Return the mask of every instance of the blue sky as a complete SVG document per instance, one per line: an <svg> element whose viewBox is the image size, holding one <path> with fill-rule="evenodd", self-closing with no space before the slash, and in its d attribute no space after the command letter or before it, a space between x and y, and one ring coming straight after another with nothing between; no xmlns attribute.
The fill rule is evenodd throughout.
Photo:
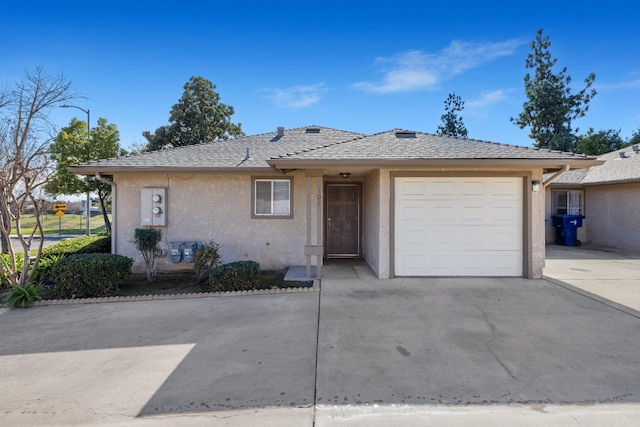
<svg viewBox="0 0 640 427"><path fill-rule="evenodd" d="M583 134L588 128L620 130L624 139L640 128L640 34L634 2L611 1L597 5L582 1L500 2L355 1L189 2L187 1L12 2L3 6L0 34L0 84L10 84L40 64L51 74L63 73L87 99L78 99L75 104L91 111L92 127L100 116L119 127L123 147L146 142L140 133L167 124L171 106L178 101L190 76L203 76L214 83L223 103L235 106L234 122L240 122L247 134L275 131L279 125L289 128L314 124L370 134L394 128L436 132L448 93L455 92L466 102L462 116L470 137L519 145L531 145L527 132L508 121L522 110L525 60L537 30L543 28L552 41L551 51L572 78L574 91L581 89L585 76L595 72L597 93L586 116L576 122ZM78 110L60 109L51 116L60 127L67 125L73 116L86 119Z"/></svg>

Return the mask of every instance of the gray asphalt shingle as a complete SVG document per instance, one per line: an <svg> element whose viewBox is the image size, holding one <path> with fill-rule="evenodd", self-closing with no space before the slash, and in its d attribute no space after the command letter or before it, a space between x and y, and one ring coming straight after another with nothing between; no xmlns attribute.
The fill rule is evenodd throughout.
<svg viewBox="0 0 640 427"><path fill-rule="evenodd" d="M469 139L461 139L396 129L367 136L363 134L316 126L308 126L285 130L281 136L276 132L260 134L236 139L169 149L86 163L70 168L79 173L91 173L97 171L105 173L116 170L189 168L205 170L270 168L266 161L271 159L362 160L471 159L589 159L584 156L568 153Z"/></svg>
<svg viewBox="0 0 640 427"><path fill-rule="evenodd" d="M543 159L586 158L585 156L560 152L471 139L461 139L418 132L413 133L398 129L397 129L334 144L330 146L292 154L281 154L277 158L330 160L343 159L375 160L388 159ZM398 138L397 131L403 136Z"/></svg>

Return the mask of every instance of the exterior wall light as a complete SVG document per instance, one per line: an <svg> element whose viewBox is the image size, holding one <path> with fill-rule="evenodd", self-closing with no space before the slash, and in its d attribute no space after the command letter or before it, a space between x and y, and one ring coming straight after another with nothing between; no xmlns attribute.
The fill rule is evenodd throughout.
<svg viewBox="0 0 640 427"><path fill-rule="evenodd" d="M540 181L536 180L533 180L532 183L532 191L534 192L538 192L540 189Z"/></svg>
<svg viewBox="0 0 640 427"><path fill-rule="evenodd" d="M339 173L340 174L338 175L342 178L346 179L350 177L350 173L348 172L343 172Z"/></svg>

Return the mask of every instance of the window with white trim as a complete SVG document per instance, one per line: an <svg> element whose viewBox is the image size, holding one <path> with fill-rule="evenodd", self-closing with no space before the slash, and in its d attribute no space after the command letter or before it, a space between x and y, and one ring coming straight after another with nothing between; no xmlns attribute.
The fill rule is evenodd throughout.
<svg viewBox="0 0 640 427"><path fill-rule="evenodd" d="M253 184L253 217L292 217L291 208L291 179L259 179L255 178Z"/></svg>
<svg viewBox="0 0 640 427"><path fill-rule="evenodd" d="M583 190L553 190L553 213L557 215L565 214L578 215L583 215Z"/></svg>

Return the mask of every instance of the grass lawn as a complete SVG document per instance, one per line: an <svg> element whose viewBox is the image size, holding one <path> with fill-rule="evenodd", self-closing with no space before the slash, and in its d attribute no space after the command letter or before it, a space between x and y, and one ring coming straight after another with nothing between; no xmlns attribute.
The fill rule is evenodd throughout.
<svg viewBox="0 0 640 427"><path fill-rule="evenodd" d="M41 216L41 220L45 234L58 234L60 229L61 234L84 234L86 230L86 219L80 214L65 214L62 218L58 218L55 214L46 214ZM97 233L105 228L105 224L102 215L91 216L90 223L91 233ZM26 231L31 230L35 227L35 216L32 214L22 214L21 219L22 228ZM110 213L108 218L112 219ZM12 234L16 234L14 229Z"/></svg>

